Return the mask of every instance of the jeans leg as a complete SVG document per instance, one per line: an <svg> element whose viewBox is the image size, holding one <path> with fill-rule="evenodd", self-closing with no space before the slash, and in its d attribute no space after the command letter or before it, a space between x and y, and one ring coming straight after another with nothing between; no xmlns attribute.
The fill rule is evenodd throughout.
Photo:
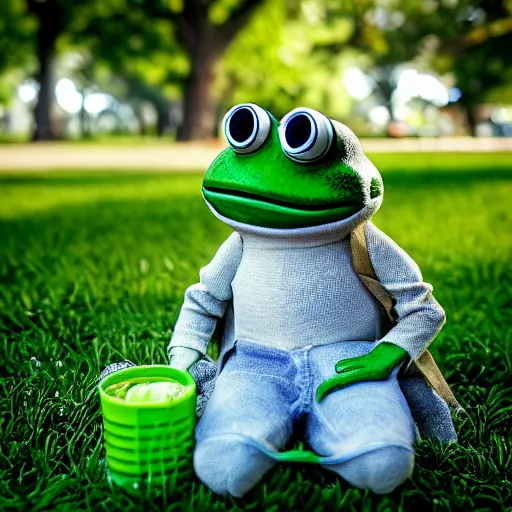
<svg viewBox="0 0 512 512"><path fill-rule="evenodd" d="M275 466L275 461L270 458L254 447L241 441L219 438L203 442L196 447L194 454L194 469L199 479L214 492L221 495L231 495L238 498L242 497L258 483L268 470Z"/></svg>
<svg viewBox="0 0 512 512"><path fill-rule="evenodd" d="M227 363L217 379L214 390L196 429L196 447L194 455L194 469L199 479L212 490L219 494L230 494L236 497L241 497L254 486L276 462L250 444L252 440L271 450L277 451L283 448L292 435L292 422L290 412L290 406L295 397L293 382L293 366L289 357L282 353L272 355L272 351L237 346L236 352ZM269 357L273 360L265 364Z"/></svg>
<svg viewBox="0 0 512 512"><path fill-rule="evenodd" d="M370 489L377 493L385 493L390 492L410 475L414 462L415 427L409 408L398 383L396 372L386 381L362 382L331 393L320 403L315 402L314 393L318 385L326 379L335 375L334 365L341 359L358 356L368 352L375 344L366 342L345 342L314 348L310 354L312 370L313 388L312 404L306 427L306 434L310 445L320 455L343 459L343 462L326 465L326 468L335 472L355 486Z"/></svg>
<svg viewBox="0 0 512 512"><path fill-rule="evenodd" d="M398 486L405 482L412 472L414 465L414 452L405 448L394 446L390 446L360 455L346 462L334 465L327 465L326 468L336 473L341 477L356 487L364 489L368 489L377 494L386 494L391 492Z"/></svg>

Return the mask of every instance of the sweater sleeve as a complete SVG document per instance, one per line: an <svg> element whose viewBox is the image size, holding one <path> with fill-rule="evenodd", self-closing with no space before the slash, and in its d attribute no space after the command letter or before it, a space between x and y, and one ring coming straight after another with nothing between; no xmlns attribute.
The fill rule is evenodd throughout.
<svg viewBox="0 0 512 512"><path fill-rule="evenodd" d="M223 317L232 298L232 290L231 285L236 273L242 257L242 241L240 235L235 232L225 241L209 264L200 270L200 282L191 286L185 292L184 304L181 309L168 349L175 347L184 347L196 350L205 356L211 336L214 331L218 319Z"/></svg>
<svg viewBox="0 0 512 512"><path fill-rule="evenodd" d="M407 351L413 362L421 355L439 332L445 321L445 312L432 295L432 286L424 282L419 268L412 258L391 239L371 223L368 223L366 233L367 244L370 258L379 281L393 297L395 301L395 311L397 315L397 323L379 342L393 343Z"/></svg>

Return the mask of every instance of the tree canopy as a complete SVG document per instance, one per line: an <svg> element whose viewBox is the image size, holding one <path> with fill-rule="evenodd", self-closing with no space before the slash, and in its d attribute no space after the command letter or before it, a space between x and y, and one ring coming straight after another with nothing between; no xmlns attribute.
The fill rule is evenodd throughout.
<svg viewBox="0 0 512 512"><path fill-rule="evenodd" d="M157 132L164 133L169 124L170 107L174 104L182 104L178 138L185 140L213 137L222 110L234 103L248 100L258 102L280 116L298 104L306 104L340 117L348 116L354 102L343 88L343 76L351 65L360 68L372 81L373 101L385 107L393 120L397 70L405 64L447 77L461 90L460 105L467 111L469 124L473 126L472 109L489 98L499 97L499 90L508 91L512 80L512 3L508 0L303 0L296 2L284 0L116 0L109 2L98 0L6 0L0 4L0 102L7 103L16 80L33 76L38 84L38 97L34 113L34 139L50 139L56 136L52 122L55 81L55 60L65 52L79 52L83 57L79 80L84 100L87 89L101 88L133 106L135 113L140 102L151 104L157 115Z"/></svg>

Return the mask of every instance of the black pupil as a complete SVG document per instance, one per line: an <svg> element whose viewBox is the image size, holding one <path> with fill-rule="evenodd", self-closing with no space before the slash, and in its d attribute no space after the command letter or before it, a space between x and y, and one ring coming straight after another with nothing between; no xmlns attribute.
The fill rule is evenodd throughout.
<svg viewBox="0 0 512 512"><path fill-rule="evenodd" d="M286 126L285 133L286 141L291 148L297 148L305 144L311 135L311 129L312 129L310 120L308 116L304 114L298 114L289 121Z"/></svg>
<svg viewBox="0 0 512 512"><path fill-rule="evenodd" d="M238 143L242 143L249 139L254 129L254 125L255 121L252 112L246 108L241 108L233 113L229 122L229 132L232 138Z"/></svg>

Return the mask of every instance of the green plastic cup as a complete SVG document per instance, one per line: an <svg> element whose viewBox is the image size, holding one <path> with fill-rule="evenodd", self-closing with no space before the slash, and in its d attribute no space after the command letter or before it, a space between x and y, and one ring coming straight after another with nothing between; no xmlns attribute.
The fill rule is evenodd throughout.
<svg viewBox="0 0 512 512"><path fill-rule="evenodd" d="M136 487L142 482L153 484L161 484L164 480L176 483L179 477L191 474L194 439L196 396L195 382L189 373L161 365L150 365L127 368L113 373L102 380L99 384L99 390L104 426L104 441L109 479L114 483L123 487ZM107 394L104 389L114 384L133 379L143 382L173 380L185 385L187 389L181 397L162 402L131 403Z"/></svg>

